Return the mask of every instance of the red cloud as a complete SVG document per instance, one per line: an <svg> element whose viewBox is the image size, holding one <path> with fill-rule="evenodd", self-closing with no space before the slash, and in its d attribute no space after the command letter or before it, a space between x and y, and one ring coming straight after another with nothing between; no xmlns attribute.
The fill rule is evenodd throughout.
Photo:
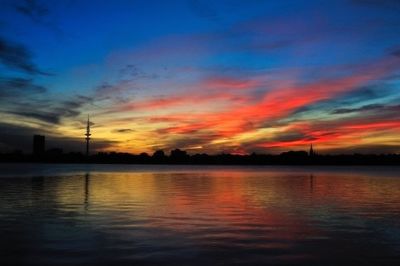
<svg viewBox="0 0 400 266"><path fill-rule="evenodd" d="M299 86L276 88L266 93L262 99L257 104L250 104L240 108L231 109L227 111L219 113L210 113L204 114L200 117L196 117L200 122L188 125L184 124L179 126L185 134L185 128L189 127L192 129L212 129L226 137L230 137L243 132L257 127L259 124L269 120L281 118L304 106L323 100L335 97L339 94L345 93L366 83L377 76L376 74L365 74L361 75L352 76L335 80L326 80ZM181 132L175 128L175 132Z"/></svg>
<svg viewBox="0 0 400 266"><path fill-rule="evenodd" d="M240 95L236 95L231 93L225 92L218 92L209 94L201 93L195 93L179 95L180 96L165 97L147 100L128 103L118 107L110 112L118 112L138 110L155 110L169 108L173 108L179 106L189 106L208 103L218 101L225 101L243 103L247 101L248 97Z"/></svg>
<svg viewBox="0 0 400 266"><path fill-rule="evenodd" d="M260 143L256 146L269 148L278 147L285 147L306 146L312 143L319 144L340 143L344 142L349 144L349 142L353 145L361 142L363 137L378 131L387 130L400 130L400 122L395 120L388 120L379 122L373 121L368 122L366 117L359 121L355 119L351 119L343 121L335 121L328 123L318 124L304 123L294 124L287 129L288 132L294 130L302 133L305 137L296 140L284 141L275 141ZM368 119L373 120L373 117ZM325 129L321 129L322 126Z"/></svg>
<svg viewBox="0 0 400 266"><path fill-rule="evenodd" d="M267 84L259 82L262 78L258 77L251 79L243 79L220 77L209 78L192 85L192 88L202 88L202 90L190 90L182 94L164 98L145 100L127 104L117 107L114 112L138 110L149 111L157 110L166 113L158 117L149 118L147 122L160 123L167 123L167 127L155 130L159 133L172 134L185 134L208 133L218 138L229 139L239 134L257 129L267 122L272 122L288 116L300 108L325 100L334 98L361 87L392 72L394 66L393 61L384 59L366 67L359 67L358 72L348 76L321 80L305 84L296 84L296 81L288 79L280 81L275 80L271 83ZM271 142L258 144L258 146L269 147L284 147L302 145L312 142L326 143L340 140L344 138L357 136L358 132L353 132L358 129L363 130L398 126L395 122L383 123L352 123L342 123L330 124L327 128L340 128L333 133L310 125L301 125L295 124L306 137L298 140ZM195 113L185 113L181 111L173 114L167 112L176 111L175 107L189 107L199 104L206 108L201 108ZM210 111L206 109L208 104L221 101L230 105L222 111L218 110ZM255 99L254 89L265 86L266 92L257 99Z"/></svg>

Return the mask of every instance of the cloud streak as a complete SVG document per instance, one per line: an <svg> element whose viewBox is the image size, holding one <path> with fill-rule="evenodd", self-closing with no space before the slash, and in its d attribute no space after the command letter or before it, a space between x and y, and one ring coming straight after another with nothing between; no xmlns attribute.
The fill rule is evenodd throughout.
<svg viewBox="0 0 400 266"><path fill-rule="evenodd" d="M29 74L34 74L49 75L41 70L32 62L32 57L31 53L25 46L11 42L0 36L0 62L4 65L8 67L13 69L22 71Z"/></svg>

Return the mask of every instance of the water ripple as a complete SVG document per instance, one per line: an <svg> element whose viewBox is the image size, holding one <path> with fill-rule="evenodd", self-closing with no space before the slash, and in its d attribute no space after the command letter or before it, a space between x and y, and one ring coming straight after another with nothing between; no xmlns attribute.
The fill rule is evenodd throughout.
<svg viewBox="0 0 400 266"><path fill-rule="evenodd" d="M261 168L256 171L246 168L206 168L202 170L188 168L151 171L151 169L130 171L119 169L115 166L100 166L101 172L91 167L91 171L87 172L76 166L58 166L52 169L42 170L46 175L19 175L0 178L0 199L1 265L17 264L30 265L81 265L86 264L109 265L113 264L124 265L140 264L147 265L169 264L174 265L231 265L300 264L304 265L373 264L398 265L400 261L400 174L396 178L395 170L387 170L390 176L381 176L363 171L352 171L348 173L326 169L293 171L288 169Z"/></svg>

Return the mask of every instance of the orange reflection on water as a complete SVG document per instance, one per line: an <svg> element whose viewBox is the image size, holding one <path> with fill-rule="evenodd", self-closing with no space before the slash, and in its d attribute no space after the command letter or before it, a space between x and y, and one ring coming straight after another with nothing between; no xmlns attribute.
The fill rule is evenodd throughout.
<svg viewBox="0 0 400 266"><path fill-rule="evenodd" d="M298 216L288 210L290 204L300 199L291 199L296 193L288 194L287 183L274 173L254 173L231 171L218 171L205 173L102 173L94 174L84 177L65 178L59 181L58 198L61 206L79 206L78 201L86 202L88 206L84 209L78 210L87 212L97 218L102 217L101 222L110 225L117 223L124 224L125 228L155 228L183 235L193 241L206 244L213 243L217 244L228 243L232 245L255 245L260 248L265 246L279 248L287 247L294 244L299 240L315 235L318 230L309 226L306 216ZM80 179L81 188L70 185L79 183L72 179ZM308 192L308 184L303 188ZM298 185L298 181L292 184ZM85 183L89 187L85 189Z"/></svg>
<svg viewBox="0 0 400 266"><path fill-rule="evenodd" d="M333 204L344 209L356 208L356 209L373 207L376 203L382 208L396 208L400 206L399 181L394 177L374 177L357 174L329 173L310 174L308 173L254 172L232 170L230 171L218 171L183 173L96 173L85 176L68 177L57 180L57 198L61 206L74 204L78 205L83 201L82 197L88 197L87 201L93 210L101 210L109 212L116 212L120 211L140 213L145 218L150 218L156 216L181 217L193 219L197 217L211 217L217 221L240 223L241 220L252 219L259 221L265 219L282 224L290 223L291 218L289 209L295 209L300 210L304 207ZM299 223L298 216L295 224ZM81 178L81 182L76 181Z"/></svg>
<svg viewBox="0 0 400 266"><path fill-rule="evenodd" d="M109 167L91 173L65 174L48 177L3 181L1 203L4 218L11 219L17 214L23 222L16 226L12 224L12 230L37 234L33 245L42 245L44 250L55 242L61 250L72 236L76 240L70 248L74 253L89 248L97 256L99 246L104 253L117 250L122 258L132 261L138 260L177 258L183 253L188 258L207 258L216 254L230 254L222 257L233 263L242 260L249 264L262 261L271 264L286 262L314 262L321 258L329 260L336 258L364 257L379 248L379 256L392 256L392 251L385 247L400 248L400 240L396 236L400 219L400 181L396 173L388 175L375 171L360 171L348 168L330 170L306 168L280 168L268 167L236 168L232 167L198 168L183 167L157 168L153 171L131 171L123 166ZM16 245L25 245L27 241L13 237ZM376 246L361 246L362 241ZM8 227L8 222L2 225Z"/></svg>

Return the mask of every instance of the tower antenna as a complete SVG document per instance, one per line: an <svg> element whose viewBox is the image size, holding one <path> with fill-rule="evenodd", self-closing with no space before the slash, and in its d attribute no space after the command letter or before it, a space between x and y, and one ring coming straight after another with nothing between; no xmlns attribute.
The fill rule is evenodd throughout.
<svg viewBox="0 0 400 266"><path fill-rule="evenodd" d="M86 132L85 137L86 135L85 141L86 139L86 156L89 156L89 143L91 134L90 131L90 123L89 114L88 116L87 123Z"/></svg>

